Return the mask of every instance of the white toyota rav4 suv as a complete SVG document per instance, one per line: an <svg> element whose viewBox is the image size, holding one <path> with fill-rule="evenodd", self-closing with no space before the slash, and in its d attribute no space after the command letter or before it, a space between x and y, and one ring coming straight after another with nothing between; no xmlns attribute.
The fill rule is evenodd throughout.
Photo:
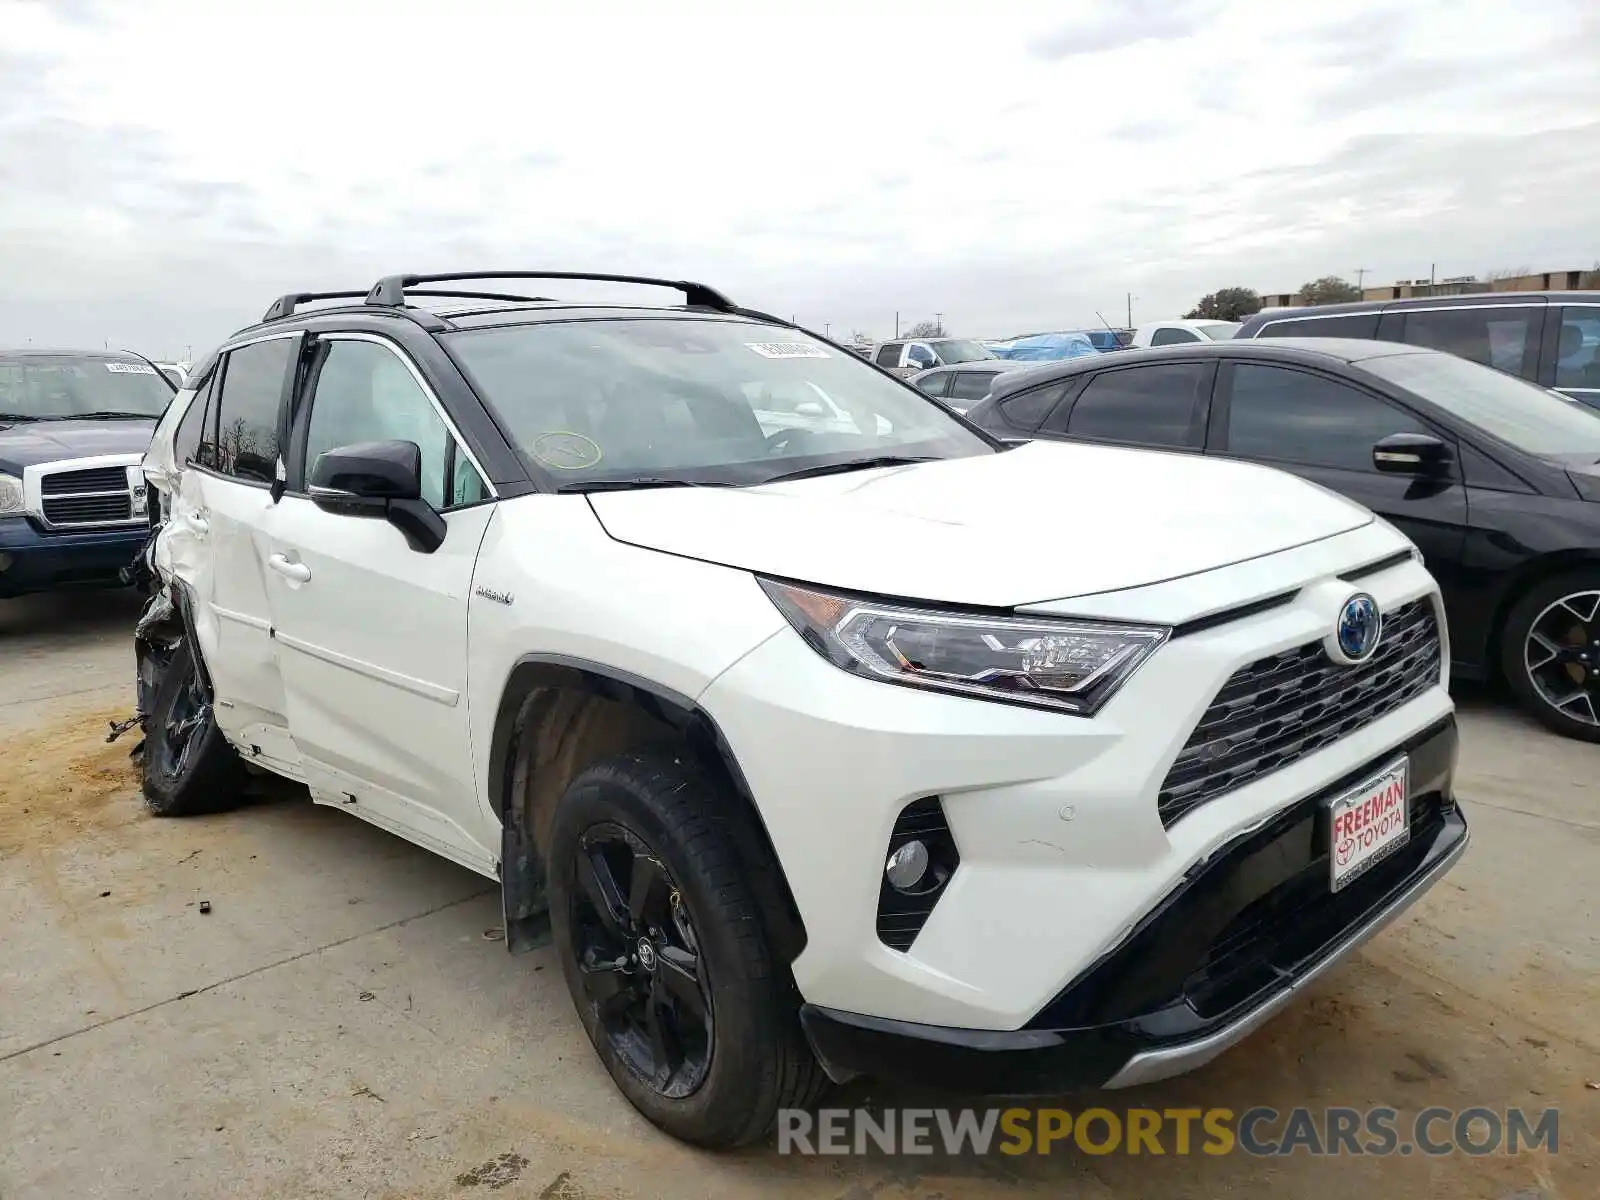
<svg viewBox="0 0 1600 1200"><path fill-rule="evenodd" d="M211 811L235 801L246 765L304 782L314 799L379 825L501 883L511 949L553 942L584 1029L626 1098L673 1135L710 1147L752 1140L826 1084L862 1073L976 1093L1020 1095L1142 1083L1201 1065L1243 1037L1431 886L1464 851L1468 831L1451 789L1457 747L1437 586L1397 530L1341 497L1272 469L1176 454L1051 443L1003 448L912 387L828 341L694 284L578 275L680 289L682 305L578 304L461 289L467 280L575 277L511 272L383 278L368 292L286 296L197 367L160 425L144 469L158 493L152 596L137 633L146 799L159 815ZM774 428L751 398L804 385L850 420Z"/></svg>

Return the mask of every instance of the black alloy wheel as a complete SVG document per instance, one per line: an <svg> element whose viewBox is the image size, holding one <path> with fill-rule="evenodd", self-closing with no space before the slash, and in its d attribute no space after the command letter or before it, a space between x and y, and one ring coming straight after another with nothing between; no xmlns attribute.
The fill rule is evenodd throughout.
<svg viewBox="0 0 1600 1200"><path fill-rule="evenodd" d="M1542 608L1534 617L1523 642L1523 664L1535 695L1546 705L1569 720L1600 730L1600 590L1591 590L1562 595Z"/></svg>
<svg viewBox="0 0 1600 1200"><path fill-rule="evenodd" d="M715 1030L712 991L687 905L659 855L634 832L614 822L593 825L580 836L574 855L570 922L583 991L614 1054L653 1091L668 1099L683 1099L699 1089L710 1071Z"/></svg>

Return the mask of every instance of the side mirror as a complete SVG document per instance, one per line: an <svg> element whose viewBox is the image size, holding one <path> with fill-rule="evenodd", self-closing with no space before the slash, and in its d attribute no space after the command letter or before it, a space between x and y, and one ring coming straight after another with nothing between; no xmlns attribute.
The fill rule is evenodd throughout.
<svg viewBox="0 0 1600 1200"><path fill-rule="evenodd" d="M827 415L823 405L816 401L803 401L796 404L793 411L799 415L814 417L822 417Z"/></svg>
<svg viewBox="0 0 1600 1200"><path fill-rule="evenodd" d="M386 519L405 536L412 549L430 554L442 544L449 528L441 515L421 495L421 449L413 442L394 440L353 444L326 451L314 461L308 483L310 500L325 511L345 515Z"/></svg>
<svg viewBox="0 0 1600 1200"><path fill-rule="evenodd" d="M1374 445L1372 454L1374 467L1381 472L1418 476L1436 477L1445 473L1455 455L1447 442L1428 434L1408 433L1396 433L1382 439Z"/></svg>

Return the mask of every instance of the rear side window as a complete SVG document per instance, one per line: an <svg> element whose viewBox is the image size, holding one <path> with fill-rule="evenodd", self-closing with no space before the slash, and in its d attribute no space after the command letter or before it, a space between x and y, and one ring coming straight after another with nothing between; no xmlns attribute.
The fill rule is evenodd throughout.
<svg viewBox="0 0 1600 1200"><path fill-rule="evenodd" d="M1158 346L1196 342L1202 340L1200 336L1185 329L1173 328L1164 328L1156 331L1152 337L1151 346Z"/></svg>
<svg viewBox="0 0 1600 1200"><path fill-rule="evenodd" d="M1370 340L1376 338L1379 315L1377 311L1329 317L1292 319L1266 322L1257 332L1257 337L1332 337Z"/></svg>
<svg viewBox="0 0 1600 1200"><path fill-rule="evenodd" d="M1568 306L1562 309L1556 354L1555 387L1569 389L1600 390L1600 307Z"/></svg>
<svg viewBox="0 0 1600 1200"><path fill-rule="evenodd" d="M1233 371L1226 441L1227 452L1245 458L1280 461L1307 466L1373 473L1372 451L1376 442L1394 433L1427 433L1431 431L1408 414L1367 393L1334 380L1304 372L1266 365L1238 364Z"/></svg>
<svg viewBox="0 0 1600 1200"><path fill-rule="evenodd" d="M289 337L254 343L228 353L217 369L212 402L214 414L203 437L197 461L222 474L245 481L271 484L274 480L280 451L278 436L279 411L291 362L300 343L298 338Z"/></svg>
<svg viewBox="0 0 1600 1200"><path fill-rule="evenodd" d="M916 386L921 390L932 396L944 397L951 381L951 374L947 372L940 372L915 381Z"/></svg>
<svg viewBox="0 0 1600 1200"><path fill-rule="evenodd" d="M950 398L975 402L987 395L996 376L991 372L970 371L957 373L949 393Z"/></svg>
<svg viewBox="0 0 1600 1200"><path fill-rule="evenodd" d="M880 347L874 360L877 366L888 368L894 368L898 366L902 343L887 343Z"/></svg>
<svg viewBox="0 0 1600 1200"><path fill-rule="evenodd" d="M1158 365L1102 372L1093 378L1071 408L1065 432L1070 436L1175 448L1190 446L1193 415L1206 368L1198 363Z"/></svg>
<svg viewBox="0 0 1600 1200"><path fill-rule="evenodd" d="M1538 344L1538 331L1543 315L1543 307L1464 307L1429 311L1404 311L1402 317L1402 340L1406 343L1445 351L1508 373L1530 378L1535 375Z"/></svg>

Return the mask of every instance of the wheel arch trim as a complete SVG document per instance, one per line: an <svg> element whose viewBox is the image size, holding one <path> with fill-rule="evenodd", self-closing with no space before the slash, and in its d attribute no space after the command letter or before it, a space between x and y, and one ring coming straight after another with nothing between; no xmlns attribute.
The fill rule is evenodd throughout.
<svg viewBox="0 0 1600 1200"><path fill-rule="evenodd" d="M645 676L598 661L557 653L526 653L513 662L497 704L489 747L487 785L489 803L502 825L501 881L505 897L508 949L515 951L543 943L548 924L544 901L543 852L509 803L517 788L519 722L527 718L526 706L539 688L550 682L551 671L560 671L559 685L634 706L682 735L694 754L721 771L753 819L749 825L775 870L756 873L771 879L786 920L784 929L773 931L777 950L791 963L806 946L804 925L776 849L736 753L713 716L693 698Z"/></svg>

